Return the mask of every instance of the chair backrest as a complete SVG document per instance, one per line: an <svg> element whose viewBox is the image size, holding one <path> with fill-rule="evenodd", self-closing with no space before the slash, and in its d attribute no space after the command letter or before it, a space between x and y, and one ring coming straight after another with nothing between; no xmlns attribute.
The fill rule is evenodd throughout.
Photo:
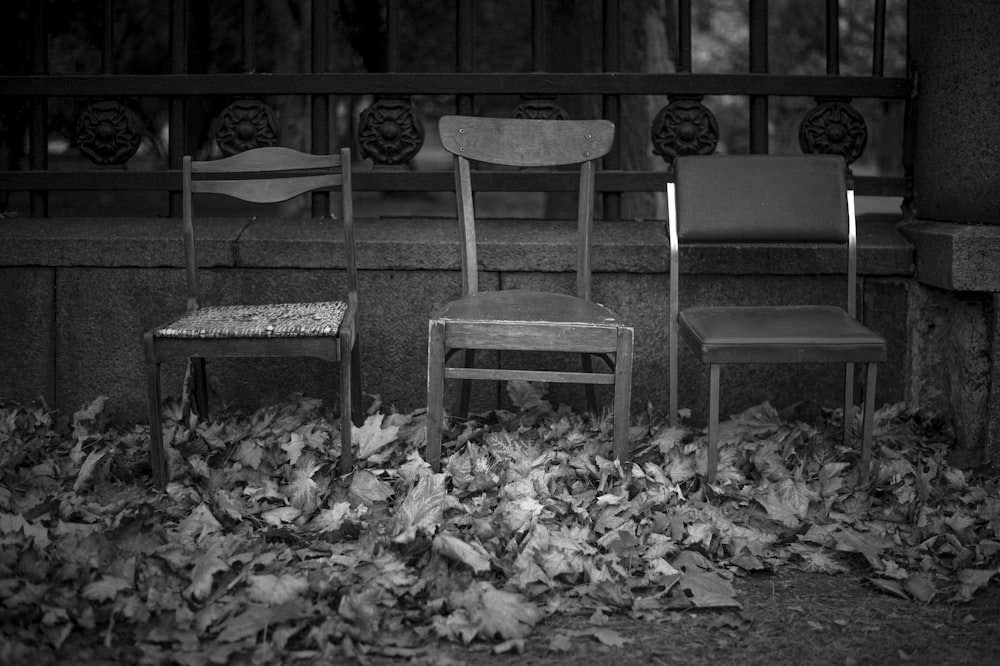
<svg viewBox="0 0 1000 666"><path fill-rule="evenodd" d="M847 310L853 317L855 313L856 271L856 234L853 190L848 187L845 159L839 156L825 155L784 156L762 155L735 156L689 156L677 158L674 165L675 179L668 186L669 230L671 253L671 299L673 311L679 274L679 247L680 242L813 243L842 243L847 248Z"/></svg>
<svg viewBox="0 0 1000 666"><path fill-rule="evenodd" d="M473 187L470 161L515 167L552 167L568 165L580 165L577 221L578 235L577 296L590 300L591 294L591 242L594 208L594 183L595 161L608 153L614 141L614 124L605 120L552 120L491 118L460 116L445 116L438 121L442 145L455 156L455 181L458 213L462 234L463 295L478 292L478 274Z"/></svg>
<svg viewBox="0 0 1000 666"><path fill-rule="evenodd" d="M353 219L353 209L350 149L344 148L335 154L314 155L283 147L261 147L218 160L196 161L189 155L183 158L183 223L189 311L199 308L200 298L195 243L193 193L219 194L254 203L278 203L313 191L340 190L342 204L341 221L343 226L345 260L349 301L357 300L357 282ZM336 220L331 196L328 200L327 216Z"/></svg>

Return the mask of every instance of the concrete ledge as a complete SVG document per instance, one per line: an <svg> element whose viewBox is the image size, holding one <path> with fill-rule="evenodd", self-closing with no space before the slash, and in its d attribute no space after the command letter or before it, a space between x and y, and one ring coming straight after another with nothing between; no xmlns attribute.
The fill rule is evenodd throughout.
<svg viewBox="0 0 1000 666"><path fill-rule="evenodd" d="M916 268L916 280L928 285L953 291L1000 292L1000 225L977 225L921 220L900 226L901 234L914 246L917 259Z"/></svg>
<svg viewBox="0 0 1000 666"><path fill-rule="evenodd" d="M0 220L0 266L109 267L183 267L183 253L178 219L67 218L45 219L13 218ZM281 220L274 218L219 218L205 219L199 226L199 266L258 268L343 268L340 228L335 222L317 219ZM358 265L361 270L459 270L459 236L456 220L443 218L380 218L357 220ZM480 220L480 270L564 272L576 270L575 225L574 221ZM805 244L793 249L760 246L703 245L686 247L680 260L684 273L810 275L844 273L844 253ZM669 249L663 221L595 222L594 272L659 273L669 270ZM859 219L859 274L872 276L909 275L913 269L912 248L891 223L882 218Z"/></svg>

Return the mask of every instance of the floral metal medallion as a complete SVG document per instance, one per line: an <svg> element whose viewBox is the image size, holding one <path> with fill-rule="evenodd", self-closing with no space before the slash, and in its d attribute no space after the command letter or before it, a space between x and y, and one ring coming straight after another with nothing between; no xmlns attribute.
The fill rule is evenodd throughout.
<svg viewBox="0 0 1000 666"><path fill-rule="evenodd" d="M569 118L567 111L560 105L551 100L538 98L540 99L527 99L520 104L512 113L512 118L527 119L548 119L565 120Z"/></svg>
<svg viewBox="0 0 1000 666"><path fill-rule="evenodd" d="M424 142L424 129L419 117L407 99L397 98L378 98L368 107L361 112L358 131L358 141L361 155L372 160L378 165L401 165L406 163L418 153Z"/></svg>
<svg viewBox="0 0 1000 666"><path fill-rule="evenodd" d="M849 163L855 161L863 152L867 142L868 134L866 124L862 115L847 102L835 100L820 101L820 102L803 117L799 129L799 143L803 152L813 154L831 154L842 155Z"/></svg>
<svg viewBox="0 0 1000 666"><path fill-rule="evenodd" d="M76 132L80 152L97 165L120 165L128 161L136 152L141 142L140 124L134 112L119 102L112 100L104 100L92 104L85 108L78 118Z"/></svg>
<svg viewBox="0 0 1000 666"><path fill-rule="evenodd" d="M658 113L651 126L651 137L654 153L662 157L665 162L672 163L677 156L712 154L715 150L719 139L719 129L716 119L712 113L699 99L685 98L675 98Z"/></svg>
<svg viewBox="0 0 1000 666"><path fill-rule="evenodd" d="M279 130L275 111L268 105L258 99L241 99L233 102L220 114L218 127L216 131L216 141L223 154L230 156L253 148L277 145L279 138Z"/></svg>

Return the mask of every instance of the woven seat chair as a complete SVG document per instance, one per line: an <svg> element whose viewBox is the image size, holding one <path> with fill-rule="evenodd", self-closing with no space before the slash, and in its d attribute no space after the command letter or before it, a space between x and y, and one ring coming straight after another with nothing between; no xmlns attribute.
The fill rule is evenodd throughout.
<svg viewBox="0 0 1000 666"><path fill-rule="evenodd" d="M852 437L854 363L867 364L861 443L860 471L862 483L867 477L870 465L877 366L886 359L886 341L856 319L856 228L853 190L847 187L845 159L828 155L792 156L745 155L741 156L685 156L674 161L675 182L668 184L670 263L669 348L670 364L670 420L675 425L678 413L678 345L682 339L702 363L710 366L707 480L713 482L718 462L719 399L720 369L723 364L845 363L843 442L849 446ZM780 305L702 305L680 308L680 246L685 243L765 244L778 246L803 243L842 249L845 255L846 295L839 303Z"/></svg>
<svg viewBox="0 0 1000 666"><path fill-rule="evenodd" d="M613 311L591 300L591 243L594 202L594 163L611 149L615 126L607 120L582 121L484 118L446 115L439 123L442 145L455 156L456 199L461 232L463 296L439 309L429 321L428 368L427 461L436 469L440 464L445 379L462 379L459 407L462 416L467 411L471 380L527 380L586 384L588 408L597 410L593 388L597 383L614 387L613 443L615 456L624 462L628 459L628 433L634 332ZM579 172L577 235L577 295L522 290L479 291L475 215L470 161L514 167L549 167L578 164ZM473 368L475 350L564 352L581 353L582 372L562 372L531 369ZM591 360L595 356L609 366L610 372L593 372ZM463 367L447 366L448 358L462 351Z"/></svg>
<svg viewBox="0 0 1000 666"><path fill-rule="evenodd" d="M166 484L168 473L163 449L160 386L160 364L167 360L190 359L192 374L192 404L202 419L208 416L208 397L205 358L218 357L308 356L340 363L341 472L345 473L351 470L351 425L363 420L360 350L358 335L358 300L353 221L350 151L346 148L333 155L313 155L281 147L263 147L214 161L196 161L187 155L183 161L183 231L187 286L187 312L170 322L146 332L143 339L147 370L152 470L155 485L162 488ZM341 193L342 207L339 223L343 230L347 290L343 301L262 304L202 305L197 270L194 193L214 193L257 204L282 202L316 190L337 190ZM331 204L327 216L336 220Z"/></svg>

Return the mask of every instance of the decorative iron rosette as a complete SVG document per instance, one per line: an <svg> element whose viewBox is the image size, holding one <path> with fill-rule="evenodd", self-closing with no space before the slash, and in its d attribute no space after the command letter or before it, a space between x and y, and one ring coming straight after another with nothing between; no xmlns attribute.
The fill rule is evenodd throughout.
<svg viewBox="0 0 1000 666"><path fill-rule="evenodd" d="M215 138L220 150L228 157L254 148L278 145L279 130L275 111L262 101L255 99L240 99L233 102L223 110L220 116Z"/></svg>
<svg viewBox="0 0 1000 666"><path fill-rule="evenodd" d="M141 142L140 124L134 112L119 102L112 100L104 100L88 105L78 118L76 132L80 152L97 165L120 165L128 161L136 152Z"/></svg>
<svg viewBox="0 0 1000 666"><path fill-rule="evenodd" d="M868 136L866 124L861 114L847 102L834 100L821 101L803 117L799 129L799 144L804 153L815 154L830 154L841 155L850 163L860 157L866 146Z"/></svg>
<svg viewBox="0 0 1000 666"><path fill-rule="evenodd" d="M420 119L407 99L395 98L378 98L360 114L358 133L358 141L361 155L370 159L378 165L404 165L418 153L424 143L424 129Z"/></svg>
<svg viewBox="0 0 1000 666"><path fill-rule="evenodd" d="M690 155L708 155L715 151L719 138L718 122L712 113L699 99L677 98L661 109L651 125L651 138L653 145L653 152L661 157L666 163L672 163L676 157Z"/></svg>
<svg viewBox="0 0 1000 666"><path fill-rule="evenodd" d="M565 120L569 118L569 115L565 109L553 101L548 99L525 99L520 105L515 108L512 114L512 118L523 119L546 119Z"/></svg>

